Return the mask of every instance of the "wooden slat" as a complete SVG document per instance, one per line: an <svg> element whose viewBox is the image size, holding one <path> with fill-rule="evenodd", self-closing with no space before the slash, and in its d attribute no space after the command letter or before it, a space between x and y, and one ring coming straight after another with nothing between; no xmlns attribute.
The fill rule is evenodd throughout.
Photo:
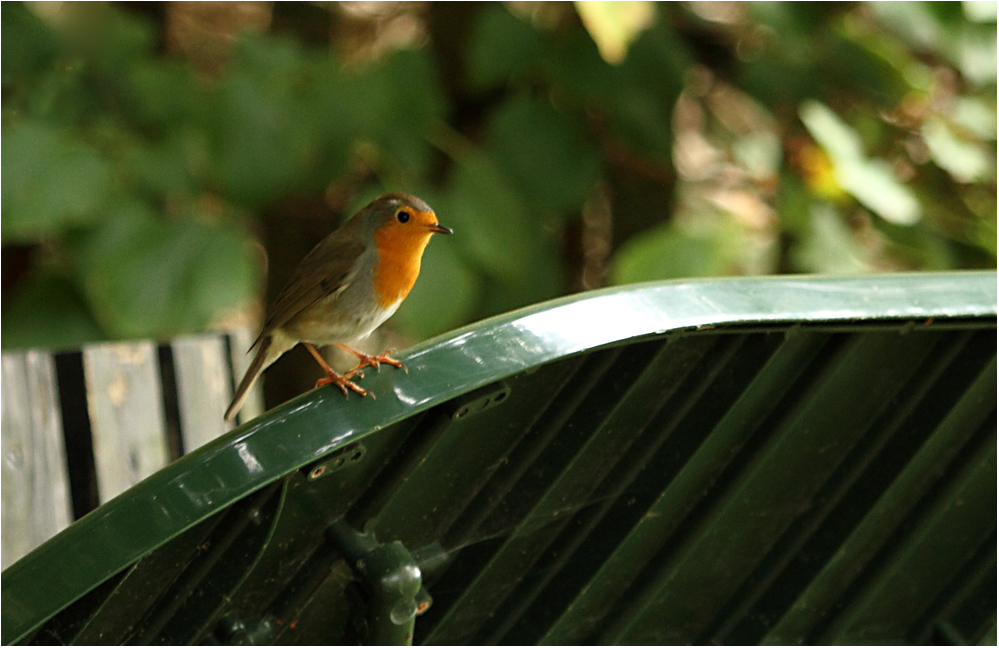
<svg viewBox="0 0 999 648"><path fill-rule="evenodd" d="M83 348L88 403L100 502L105 502L137 483L168 463L169 457L165 428L161 388L156 349L152 342L137 342L93 345Z"/></svg>
<svg viewBox="0 0 999 648"><path fill-rule="evenodd" d="M72 518L64 443L53 359L48 353L30 351L21 353L5 353L2 357L2 455L2 569L6 567L68 525Z"/></svg>
<svg viewBox="0 0 999 648"><path fill-rule="evenodd" d="M190 452L221 435L234 426L223 421L224 413L232 396L231 380L228 374L229 365L225 342L221 336L200 335L177 338L171 343L177 382L177 391L181 428L185 452Z"/></svg>
<svg viewBox="0 0 999 648"><path fill-rule="evenodd" d="M243 375L253 360L253 354L247 351L257 336L247 328L229 331L231 341L232 363L234 377L236 385L242 379ZM262 379L258 379L251 390L238 415L238 421L242 423L257 417L265 411L262 390Z"/></svg>

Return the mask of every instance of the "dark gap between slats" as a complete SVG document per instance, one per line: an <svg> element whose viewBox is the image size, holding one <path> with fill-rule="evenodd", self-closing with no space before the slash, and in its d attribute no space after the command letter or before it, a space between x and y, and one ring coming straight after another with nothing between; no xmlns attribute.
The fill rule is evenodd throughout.
<svg viewBox="0 0 999 648"><path fill-rule="evenodd" d="M905 467L980 370L980 366L969 373L964 361L978 350L968 344L970 335L934 333L917 333L936 337L934 348L897 394L894 405L877 419L814 497L816 505L792 524L726 605L722 607L695 642L720 643L757 643L794 602ZM949 392L945 398L940 391Z"/></svg>
<svg viewBox="0 0 999 648"><path fill-rule="evenodd" d="M171 645L194 645L212 634L219 619L238 587L256 566L257 562L267 548L282 502L283 480L243 498L241 515L233 522L242 527L235 539L225 550L223 557L208 570L166 624L157 634L156 643Z"/></svg>
<svg viewBox="0 0 999 648"><path fill-rule="evenodd" d="M802 398L823 375L828 366L836 357L850 338L849 334L832 334L825 345L816 355L807 368L800 373L801 378L789 388L760 426L757 432L750 437L701 500L692 506L689 513L668 538L663 538L663 545L635 581L627 589L613 608L608 611L608 618L614 618L624 614L638 596L658 578L662 570L674 557L676 553L696 530L704 518L731 489L760 450L780 426L782 421L792 413ZM599 641L599 637L590 635L582 643L593 643Z"/></svg>
<svg viewBox="0 0 999 648"><path fill-rule="evenodd" d="M562 398L563 391L584 365L584 358L580 357L554 363L542 368L541 372L552 373L552 381L559 381L547 402L540 406L504 455L496 459L502 462L490 477L478 489L469 500L463 511L452 523L441 540L442 546L449 550L465 546L471 539L473 531L487 518L514 484L515 470L510 467L510 457L525 439L531 437L531 431L537 428L552 409Z"/></svg>
<svg viewBox="0 0 999 648"><path fill-rule="evenodd" d="M202 545L202 551L194 556L193 560L187 564L170 587L166 588L141 621L137 623L132 634L124 643L151 644L187 602L206 576L213 572L216 565L229 559L239 564L239 559L230 555L230 547L237 541L247 525L251 523L251 516L247 513L253 509L262 509L273 496L280 497L280 491L283 481L278 481L240 500L226 509L217 526Z"/></svg>
<svg viewBox="0 0 999 648"><path fill-rule="evenodd" d="M664 483L668 483L677 470L677 455L684 455L687 444L699 445L699 435L695 434L688 439L680 439L682 423L691 413L732 360L741 344L742 337L731 335L712 335L708 336L690 336L680 341L676 345L692 345L691 367L684 375L677 389L669 397L618 463L623 468L610 472L595 490L593 500L600 504L583 515L595 515L592 526L597 529L592 535L603 542L599 552L605 555L613 551L661 493ZM685 447L674 446L673 441Z"/></svg>
<svg viewBox="0 0 999 648"><path fill-rule="evenodd" d="M985 635L995 623L997 582L996 555L995 556L997 538L995 533L982 545L991 552L990 560L979 566L983 576L974 589L970 591L950 616L951 625L961 630L969 645L980 645Z"/></svg>
<svg viewBox="0 0 999 648"><path fill-rule="evenodd" d="M674 416L677 412L664 402L648 425L635 433L635 439L628 451L593 492L609 494L597 499L594 506L581 510L557 538L537 563L545 566L545 572L533 578L539 582L534 586L526 582L508 600L508 605L495 616L500 619L506 618L506 631L501 638L492 638L502 643L535 644L575 598L625 536L624 528L602 528L600 533L593 533L610 509L620 505L619 499L645 465L645 460L666 438L659 439L664 428L663 415ZM749 336L726 336L738 342L729 355L722 354L715 362L723 362L723 369L696 400L680 427L684 429L712 429L780 346L783 334L757 334ZM693 439L691 452L701 445ZM535 600L543 600L543 605L532 605Z"/></svg>
<svg viewBox="0 0 999 648"><path fill-rule="evenodd" d="M266 609L264 614L286 622L298 619L309 605L318 591L334 574L333 567L336 562L343 559L329 541L324 541L311 553L288 583ZM277 634L268 640L273 645L283 645L281 635L288 627L283 624ZM366 611L358 608L354 613L364 615Z"/></svg>
<svg viewBox="0 0 999 648"><path fill-rule="evenodd" d="M466 514L473 519L455 523L461 536L454 538L448 533L448 542L456 542L461 549L457 557L434 585L435 605L420 619L421 635L430 636L452 605L465 595L465 589L503 544L523 515L511 514L509 509L511 496L517 499L518 510L532 505L535 499L529 497L521 500L522 478L575 413L587 396L607 374L624 349L619 347L592 354L583 361L583 366L572 373L576 380L559 392L542 415L508 456L509 460L497 470L482 492L497 499L484 511L475 509L476 497ZM491 530L482 528L491 522ZM469 629L470 634L478 629Z"/></svg>
<svg viewBox="0 0 999 648"><path fill-rule="evenodd" d="M233 361L233 340L231 334L225 333L222 337L224 346L226 375L230 389L228 392L234 396L241 376L236 376L236 368ZM244 416L241 410L236 416L235 423L238 425L245 423Z"/></svg>
<svg viewBox="0 0 999 648"><path fill-rule="evenodd" d="M73 603L43 625L34 636L22 643L29 645L68 645L97 612L130 570L130 566L98 585L88 593Z"/></svg>
<svg viewBox="0 0 999 648"><path fill-rule="evenodd" d="M953 482L961 473L969 461L973 460L981 448L996 431L996 417L994 412L960 450L954 458L944 469L941 475L893 532L881 548L869 562L874 568L864 570L850 584L822 618L810 631L803 641L807 643L820 643L822 636L836 620L838 616L851 602L864 593L883 568L891 562L897 550L932 511Z"/></svg>
<svg viewBox="0 0 999 648"><path fill-rule="evenodd" d="M80 519L99 505L99 500L95 461L93 453L92 434L87 401L86 384L82 351L55 354L55 359L59 399L63 428L74 519Z"/></svg>
<svg viewBox="0 0 999 648"><path fill-rule="evenodd" d="M199 548L224 515L224 511L214 515L180 534L120 572L124 577L109 595L101 601L98 609L88 616L86 624L71 640L72 645L120 645L132 632L135 624L145 617L149 610L159 599L160 595L198 554ZM72 606L57 615L55 621L72 614Z"/></svg>
<svg viewBox="0 0 999 648"><path fill-rule="evenodd" d="M236 375L236 368L233 362L233 340L231 334L224 334L222 337L224 345L228 380L231 393L235 393L236 388L241 377Z"/></svg>
<svg viewBox="0 0 999 648"><path fill-rule="evenodd" d="M994 529L991 534L983 541L918 620L913 623L906 635L906 643L910 645L925 645L929 643L936 643L934 633L944 622L960 634L965 645L976 645L980 639L976 636L983 624L990 619L996 608L996 549L997 535ZM990 585L991 589L982 590L983 583Z"/></svg>
<svg viewBox="0 0 999 648"><path fill-rule="evenodd" d="M174 461L185 454L182 437L177 380L172 348L169 344L161 344L158 348L158 355L163 407L170 460Z"/></svg>
<svg viewBox="0 0 999 648"><path fill-rule="evenodd" d="M575 391L557 414L533 430L536 434L517 447L510 457L508 474L516 475L504 497L474 533L486 537L514 530L543 496L553 476L559 475L566 465L586 442L591 434L619 397L631 384L646 364L648 359L635 363L636 356L628 349L619 347L595 354L580 373L583 379L579 384L573 384Z"/></svg>
<svg viewBox="0 0 999 648"><path fill-rule="evenodd" d="M440 623L455 602L462 597L470 583L475 577L490 561L506 540L505 536L483 540L463 549L456 553L453 561L429 587L435 601L428 611L416 620L414 636L414 645L423 644ZM471 637L478 629L470 628L466 636ZM449 633L449 638L453 640L453 636Z"/></svg>
<svg viewBox="0 0 999 648"><path fill-rule="evenodd" d="M521 465L527 466L501 505L483 525L487 530L513 529L521 525L524 519L547 494L552 484L598 431L619 402L644 372L662 347L662 341L627 346L594 367L594 372L577 393L581 397L572 409L571 415L550 434L546 431L543 444L538 444L529 462L521 459ZM534 581L546 567L535 567L546 546L572 518L575 510L586 505L589 500L589 495L584 502L565 501L566 511L536 530L527 530L519 540L524 558L510 568L523 572L521 583ZM472 643L492 643L491 635L497 618L495 610ZM494 603L501 609L508 596Z"/></svg>
<svg viewBox="0 0 999 648"><path fill-rule="evenodd" d="M417 458L425 455L447 428L451 420L441 405L429 410L422 415L406 420L410 430L402 436L403 441L371 479L369 484L355 501L351 504L344 517L347 523L355 529L364 529L367 521L376 516L383 506L391 497L400 481L405 479Z"/></svg>

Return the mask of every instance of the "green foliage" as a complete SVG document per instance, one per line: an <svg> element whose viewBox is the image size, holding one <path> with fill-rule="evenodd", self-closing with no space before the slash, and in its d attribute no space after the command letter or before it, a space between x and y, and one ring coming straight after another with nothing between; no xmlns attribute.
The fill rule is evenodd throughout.
<svg viewBox="0 0 999 648"><path fill-rule="evenodd" d="M558 113L547 101L520 96L508 101L492 115L487 126L485 145L511 182L539 215L551 213L562 214L581 205L597 178L600 168L599 152L585 135L581 124L575 122L575 115Z"/></svg>
<svg viewBox="0 0 999 648"><path fill-rule="evenodd" d="M619 284L690 277L706 277L726 274L728 269L721 241L711 237L693 235L673 226L661 226L631 241L622 248L619 261L614 270L612 281Z"/></svg>
<svg viewBox="0 0 999 648"><path fill-rule="evenodd" d="M49 236L63 229L87 224L100 217L100 211L109 193L112 177L109 166L96 151L74 139L72 135L41 123L21 122L7 129L2 141L2 171L3 231L5 241L26 241Z"/></svg>
<svg viewBox="0 0 999 648"><path fill-rule="evenodd" d="M217 70L206 73L183 57L158 51L165 25L144 22L111 5L69 3L60 18L45 18L20 3L2 4L2 243L30 253L31 268L4 297L3 346L69 345L92 339L172 335L206 329L259 296L263 265L253 243L260 231L304 242L298 258L335 223L303 236L283 205L292 196L357 208L384 190L408 190L423 196L457 235L430 244L420 280L393 322L414 338L430 336L479 318L562 294L593 274L612 283L742 273L867 271L995 266L996 245L995 15L975 5L770 3L712 7L661 3L594 9L584 25L570 3L512 8L495 2L468 9L467 33L431 27L423 46L382 47L377 57L312 45L316 29L282 23L282 34L243 34L230 46ZM455 8L433 4L410 17L432 27ZM291 268L270 267L275 277L287 276ZM609 198L608 213L599 212L600 196Z"/></svg>

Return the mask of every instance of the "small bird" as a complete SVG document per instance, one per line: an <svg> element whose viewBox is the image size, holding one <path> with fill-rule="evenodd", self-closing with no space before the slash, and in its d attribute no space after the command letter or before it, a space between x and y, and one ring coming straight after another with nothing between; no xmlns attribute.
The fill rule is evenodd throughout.
<svg viewBox="0 0 999 648"><path fill-rule="evenodd" d="M366 366L380 368L381 362L404 369L402 364L389 356L392 350L373 356L352 349L346 344L365 338L393 314L414 285L420 270L422 255L433 233L452 234L452 230L439 224L436 214L426 203L414 196L402 193L388 193L377 198L313 248L299 265L267 313L262 330L249 350L257 349L254 359L241 381L225 414L225 421L232 420L243 404L251 386L262 371L301 341L328 375L315 385L335 384L346 396L348 388L364 397L368 392L350 380ZM315 347L334 344L356 356L360 363L344 375L338 374L329 367Z"/></svg>

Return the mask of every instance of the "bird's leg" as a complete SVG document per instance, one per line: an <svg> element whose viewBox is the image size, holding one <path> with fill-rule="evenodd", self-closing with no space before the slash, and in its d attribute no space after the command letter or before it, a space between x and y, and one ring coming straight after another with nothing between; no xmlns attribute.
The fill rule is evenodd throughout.
<svg viewBox="0 0 999 648"><path fill-rule="evenodd" d="M317 381L315 386L319 387L330 384L336 385L343 393L346 397L348 388L362 396L369 396L369 392L360 387L350 380L358 372L354 370L345 375L339 374L332 370L312 344L303 341L304 346L313 356L327 374L327 378L322 378Z"/></svg>
<svg viewBox="0 0 999 648"><path fill-rule="evenodd" d="M374 367L379 371L381 363L387 364L397 368L401 368L408 373L408 369L400 362L390 357L389 354L395 351L390 349L379 355L370 355L353 349L341 343L336 343L336 346L352 354L358 358L360 362L346 375L351 376L356 372L368 366Z"/></svg>

